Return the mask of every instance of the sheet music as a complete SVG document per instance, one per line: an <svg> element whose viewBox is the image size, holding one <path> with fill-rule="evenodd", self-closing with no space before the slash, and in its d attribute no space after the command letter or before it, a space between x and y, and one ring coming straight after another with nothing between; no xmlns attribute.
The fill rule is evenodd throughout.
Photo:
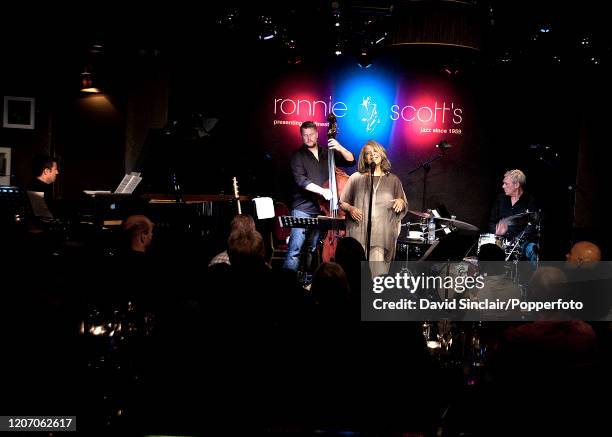
<svg viewBox="0 0 612 437"><path fill-rule="evenodd" d="M129 174L126 174L114 193L117 194L131 194L143 178L139 176L140 173L133 172Z"/></svg>
<svg viewBox="0 0 612 437"><path fill-rule="evenodd" d="M275 217L274 204L272 198L268 197L258 197L253 199L258 219L266 219Z"/></svg>
<svg viewBox="0 0 612 437"><path fill-rule="evenodd" d="M111 194L111 191L105 190L83 190L84 193L88 195L94 196L98 194Z"/></svg>

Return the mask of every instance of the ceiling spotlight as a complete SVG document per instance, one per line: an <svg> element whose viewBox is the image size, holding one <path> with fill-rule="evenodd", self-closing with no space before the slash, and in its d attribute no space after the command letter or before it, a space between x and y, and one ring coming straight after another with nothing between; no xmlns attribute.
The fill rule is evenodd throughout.
<svg viewBox="0 0 612 437"><path fill-rule="evenodd" d="M276 27L273 23L272 17L268 16L259 16L258 18L262 29L259 34L259 40L270 40L274 38L278 35L278 31Z"/></svg>
<svg viewBox="0 0 612 437"><path fill-rule="evenodd" d="M377 40L373 43L377 45L381 43L385 40L388 35L387 31L386 33L385 31L384 35L383 35L377 39Z"/></svg>
<svg viewBox="0 0 612 437"><path fill-rule="evenodd" d="M91 71L86 70L81 73L81 86L80 91L84 93L100 93L100 89L95 85L93 75Z"/></svg>
<svg viewBox="0 0 612 437"><path fill-rule="evenodd" d="M92 44L92 45L89 50L90 53L93 54L99 54L103 53L104 49L103 45L101 44L95 43L97 44Z"/></svg>
<svg viewBox="0 0 612 437"><path fill-rule="evenodd" d="M287 59L288 64L293 65L297 65L302 63L302 57L299 55L292 55L294 56L289 56Z"/></svg>
<svg viewBox="0 0 612 437"><path fill-rule="evenodd" d="M512 62L512 55L510 51L511 50L506 50L500 57L499 59L501 63L507 64L511 62Z"/></svg>
<svg viewBox="0 0 612 437"><path fill-rule="evenodd" d="M270 31L268 32L264 32L264 33L260 35L260 39L263 40L269 40L273 39L276 35L277 34L276 31Z"/></svg>
<svg viewBox="0 0 612 437"><path fill-rule="evenodd" d="M450 76L458 75L459 73L459 69L456 67L450 65L446 65L442 67L442 72Z"/></svg>
<svg viewBox="0 0 612 437"><path fill-rule="evenodd" d="M581 38L580 43L579 42L580 47L586 48L591 46L591 40L588 36L584 36L586 37Z"/></svg>
<svg viewBox="0 0 612 437"><path fill-rule="evenodd" d="M233 29L237 23L238 19L238 8L230 8L223 13L218 19L217 17L216 23L221 26L225 27L228 29Z"/></svg>
<svg viewBox="0 0 612 437"><path fill-rule="evenodd" d="M334 55L339 56L343 54L343 44L341 41L337 41L335 45Z"/></svg>
<svg viewBox="0 0 612 437"><path fill-rule="evenodd" d="M371 67L372 63L371 57L368 52L367 50L361 50L359 56L358 60L358 64L361 68L366 69L370 67Z"/></svg>

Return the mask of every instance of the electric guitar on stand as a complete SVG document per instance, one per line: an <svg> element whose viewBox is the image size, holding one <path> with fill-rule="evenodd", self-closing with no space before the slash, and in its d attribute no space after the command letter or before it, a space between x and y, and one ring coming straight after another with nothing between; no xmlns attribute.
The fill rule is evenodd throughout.
<svg viewBox="0 0 612 437"><path fill-rule="evenodd" d="M242 214L241 210L241 206L238 188L238 184L237 179L238 178L234 177L232 179L233 184L234 198L236 199L237 205L238 214Z"/></svg>

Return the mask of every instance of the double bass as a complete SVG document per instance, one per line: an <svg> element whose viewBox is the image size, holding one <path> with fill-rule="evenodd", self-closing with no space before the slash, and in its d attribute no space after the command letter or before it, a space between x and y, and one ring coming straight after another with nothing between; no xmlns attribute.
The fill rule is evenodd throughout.
<svg viewBox="0 0 612 437"><path fill-rule="evenodd" d="M335 166L335 150L328 150L328 180L322 187L331 189L332 195L330 201L320 200L320 206L325 215L332 218L345 218L345 213L339 207L339 198L350 176L343 170ZM345 231L341 230L336 227L327 231L327 234L323 240L322 257L324 262L331 262L334 258L338 240L345 235ZM327 135L328 139L336 138L338 131L336 118L334 114L330 112L327 118L329 123Z"/></svg>

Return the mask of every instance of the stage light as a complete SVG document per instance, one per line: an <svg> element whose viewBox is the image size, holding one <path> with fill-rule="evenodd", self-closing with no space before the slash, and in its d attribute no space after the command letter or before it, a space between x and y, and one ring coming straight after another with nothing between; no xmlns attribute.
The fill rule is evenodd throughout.
<svg viewBox="0 0 612 437"><path fill-rule="evenodd" d="M511 62L513 58L510 50L506 50L499 58L499 61L502 63L507 64Z"/></svg>
<svg viewBox="0 0 612 437"><path fill-rule="evenodd" d="M339 56L343 54L343 44L341 41L337 41L335 45L334 54L337 56Z"/></svg>
<svg viewBox="0 0 612 437"><path fill-rule="evenodd" d="M302 63L302 56L297 47L297 42L293 39L287 39L284 43L286 54L287 63L291 65L296 65Z"/></svg>
<svg viewBox="0 0 612 437"><path fill-rule="evenodd" d="M580 47L585 48L586 48L590 47L592 43L590 38L588 36L584 36L586 37L581 38L579 43Z"/></svg>
<svg viewBox="0 0 612 437"><path fill-rule="evenodd" d="M368 51L366 49L362 49L360 52L358 60L358 64L361 68L365 69L370 68L372 64L372 60L370 55Z"/></svg>
<svg viewBox="0 0 612 437"><path fill-rule="evenodd" d="M259 34L259 40L270 40L274 38L278 35L278 31L276 27L273 22L272 18L269 16L259 16L258 19L260 23L262 29Z"/></svg>
<svg viewBox="0 0 612 437"><path fill-rule="evenodd" d="M84 67L80 75L80 91L86 93L100 93L99 78L94 73L94 66L98 65L97 61L104 52L104 46L99 43L91 44L87 50L86 58L83 63Z"/></svg>
<svg viewBox="0 0 612 437"><path fill-rule="evenodd" d="M239 16L239 12L237 8L230 8L224 12L216 21L217 25L224 27L227 29L234 29L237 24Z"/></svg>
<svg viewBox="0 0 612 437"><path fill-rule="evenodd" d="M94 76L92 72L85 69L81 74L81 86L80 91L86 93L100 93L100 90L94 80Z"/></svg>

